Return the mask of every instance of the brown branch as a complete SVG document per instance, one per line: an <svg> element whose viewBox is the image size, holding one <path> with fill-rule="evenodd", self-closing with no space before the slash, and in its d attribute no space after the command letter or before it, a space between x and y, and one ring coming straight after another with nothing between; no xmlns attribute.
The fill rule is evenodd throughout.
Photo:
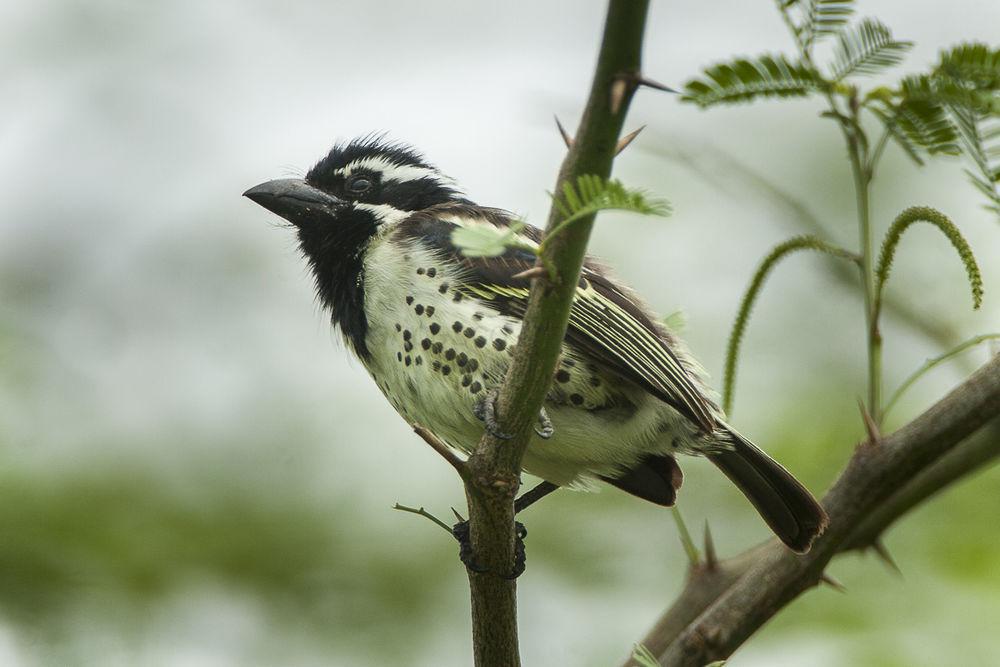
<svg viewBox="0 0 1000 667"><path fill-rule="evenodd" d="M729 573L728 580L705 586L692 576L679 601L670 607L643 642L665 667L700 665L726 658L749 637L794 598L820 581L827 563L839 552L872 545L887 527L908 510L953 481L1000 455L1000 357L996 357L921 416L877 444L862 443L823 501L831 523L807 555L795 555L773 540L747 553L721 562L718 569ZM700 585L702 592L687 590Z"/></svg>
<svg viewBox="0 0 1000 667"><path fill-rule="evenodd" d="M496 403L496 414L504 432L514 435L509 441L485 434L466 463L465 483L469 512L471 546L478 564L486 570L481 572L468 571L471 593L475 664L480 667L515 666L520 664L517 633L515 581L503 577L514 568L515 540L513 501L520 483L521 463L557 363L577 282L594 218L590 215L548 242L539 264L556 269L553 278L534 281L518 344ZM598 59L587 105L560 171L554 192L560 192L563 181L574 181L581 175L609 176L617 143L631 98L639 84L642 42L649 0L610 0ZM549 217L547 232L552 230L561 219L554 206Z"/></svg>

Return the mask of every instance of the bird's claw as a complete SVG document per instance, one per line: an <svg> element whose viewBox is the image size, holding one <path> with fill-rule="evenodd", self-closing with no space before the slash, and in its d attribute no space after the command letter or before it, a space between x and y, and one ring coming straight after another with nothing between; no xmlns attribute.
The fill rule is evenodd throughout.
<svg viewBox="0 0 1000 667"><path fill-rule="evenodd" d="M554 434L554 428L551 420L547 414L544 407L542 407L538 415L538 424L534 429L536 434L543 439L550 439Z"/></svg>
<svg viewBox="0 0 1000 667"><path fill-rule="evenodd" d="M490 572L489 568L481 565L477 562L471 544L469 522L465 520L455 524L452 529L452 533L460 545L459 557L463 564L470 570L477 573L485 573ZM514 565L510 574L496 575L503 579L512 580L517 578L524 572L526 564L526 552L524 542L527 532L525 526L519 522L515 522L515 546Z"/></svg>
<svg viewBox="0 0 1000 667"><path fill-rule="evenodd" d="M501 430L497 422L496 413L496 403L498 392L495 388L489 392L478 401L474 407L474 413L477 418L484 423L485 431L494 437L503 440L509 440L514 436Z"/></svg>

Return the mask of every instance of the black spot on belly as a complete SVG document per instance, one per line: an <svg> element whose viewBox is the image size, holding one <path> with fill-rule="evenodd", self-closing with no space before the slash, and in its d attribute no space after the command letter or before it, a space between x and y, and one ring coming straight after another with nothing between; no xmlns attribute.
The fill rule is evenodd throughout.
<svg viewBox="0 0 1000 667"><path fill-rule="evenodd" d="M408 352L412 351L413 347L413 345L411 341L408 340L404 342L404 352Z"/></svg>
<svg viewBox="0 0 1000 667"><path fill-rule="evenodd" d="M422 275L425 273L425 269L423 268L417 268L416 271L417 275Z"/></svg>
<svg viewBox="0 0 1000 667"><path fill-rule="evenodd" d="M448 365L443 365L441 369L442 374L445 375L449 375L451 371L451 367Z"/></svg>
<svg viewBox="0 0 1000 667"><path fill-rule="evenodd" d="M437 272L435 267L431 267L427 269L426 275L431 278L435 277Z"/></svg>
<svg viewBox="0 0 1000 667"><path fill-rule="evenodd" d="M427 306L425 310L428 317L434 316L433 315L435 311L435 307L433 306Z"/></svg>
<svg viewBox="0 0 1000 667"><path fill-rule="evenodd" d="M568 368L573 368L576 364L576 362L572 359L566 358L561 360L562 365Z"/></svg>
<svg viewBox="0 0 1000 667"><path fill-rule="evenodd" d="M485 337L480 336L475 339L475 345L480 348L486 347L485 346L487 341L486 341Z"/></svg>
<svg viewBox="0 0 1000 667"><path fill-rule="evenodd" d="M476 371L479 366L479 362L475 359L470 359L467 367L467 371L471 373Z"/></svg>
<svg viewBox="0 0 1000 667"><path fill-rule="evenodd" d="M408 305L412 305L414 298L413 296L407 296L405 300L406 304Z"/></svg>
<svg viewBox="0 0 1000 667"><path fill-rule="evenodd" d="M467 374L465 375L464 375L461 382L461 386L463 387L467 387L471 384L472 380L472 376Z"/></svg>
<svg viewBox="0 0 1000 667"><path fill-rule="evenodd" d="M575 405L578 406L583 404L584 400L582 395L574 393L569 396L571 402Z"/></svg>
<svg viewBox="0 0 1000 667"><path fill-rule="evenodd" d="M431 352L435 354L439 354L442 350L444 345L440 342L436 342L432 344Z"/></svg>
<svg viewBox="0 0 1000 667"><path fill-rule="evenodd" d="M442 282L438 288L439 293L444 294L446 293L450 285L446 282Z"/></svg>
<svg viewBox="0 0 1000 667"><path fill-rule="evenodd" d="M453 297L453 301L457 303L461 301L463 297L462 293L458 291L456 291Z"/></svg>
<svg viewBox="0 0 1000 667"><path fill-rule="evenodd" d="M411 364L411 357L412 356L408 355L404 357L404 362L406 366L410 366Z"/></svg>
<svg viewBox="0 0 1000 667"><path fill-rule="evenodd" d="M452 348L449 348L449 349L445 351L445 358L450 361L451 360L455 359L456 355L456 351Z"/></svg>
<svg viewBox="0 0 1000 667"><path fill-rule="evenodd" d="M440 330L440 325L436 322L431 324L429 328L432 335L434 335L438 334Z"/></svg>
<svg viewBox="0 0 1000 667"><path fill-rule="evenodd" d="M496 350L501 351L505 348L507 344L506 341L500 338L496 338L493 342L493 346Z"/></svg>
<svg viewBox="0 0 1000 667"><path fill-rule="evenodd" d="M423 364L421 355L417 355L415 358L415 365L419 366Z"/></svg>
<svg viewBox="0 0 1000 667"><path fill-rule="evenodd" d="M469 388L471 393L476 394L474 393L478 393L482 388L482 385L477 381L472 383L472 384Z"/></svg>
<svg viewBox="0 0 1000 667"><path fill-rule="evenodd" d="M502 330L505 334L510 335L514 334L514 329L509 325L503 325Z"/></svg>
<svg viewBox="0 0 1000 667"><path fill-rule="evenodd" d="M465 353L460 353L457 357L456 362L459 367L464 367L469 359Z"/></svg>
<svg viewBox="0 0 1000 667"><path fill-rule="evenodd" d="M435 371L439 371L441 368L441 362L436 360L435 360L432 365L432 369Z"/></svg>
<svg viewBox="0 0 1000 667"><path fill-rule="evenodd" d="M402 352L397 352L397 360L401 362L402 360Z"/></svg>
<svg viewBox="0 0 1000 667"><path fill-rule="evenodd" d="M563 369L560 369L556 374L555 378L558 382L562 383L566 383L570 381L571 377L570 373Z"/></svg>
<svg viewBox="0 0 1000 667"><path fill-rule="evenodd" d="M428 350L431 346L431 342L429 338L424 338L421 342L421 346L423 350Z"/></svg>
<svg viewBox="0 0 1000 667"><path fill-rule="evenodd" d="M423 314L424 310L424 306L421 304L417 304L415 307L415 312L418 316Z"/></svg>
<svg viewBox="0 0 1000 667"><path fill-rule="evenodd" d="M599 378L595 376L591 376L588 380L589 384L593 387L599 387L601 383L600 379Z"/></svg>
<svg viewBox="0 0 1000 667"><path fill-rule="evenodd" d="M463 326L461 322L457 321L456 321L452 324L452 328L455 333L459 333L463 330Z"/></svg>
<svg viewBox="0 0 1000 667"><path fill-rule="evenodd" d="M476 332L474 331L476 330L471 327L467 327L464 331L464 336L467 338L472 338L474 337Z"/></svg>
<svg viewBox="0 0 1000 667"><path fill-rule="evenodd" d="M405 330L403 333L403 339L406 340L410 340L412 336L411 332L409 330Z"/></svg>
<svg viewBox="0 0 1000 667"><path fill-rule="evenodd" d="M401 331L402 328L400 324L398 323L395 324L395 329L397 332Z"/></svg>

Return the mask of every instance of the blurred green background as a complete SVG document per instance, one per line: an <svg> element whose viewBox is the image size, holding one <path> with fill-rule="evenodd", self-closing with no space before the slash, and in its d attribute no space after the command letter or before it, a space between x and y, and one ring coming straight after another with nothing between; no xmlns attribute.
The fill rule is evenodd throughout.
<svg viewBox="0 0 1000 667"><path fill-rule="evenodd" d="M468 591L455 544L429 522L390 509L394 502L424 506L444 517L464 499L456 475L408 431L328 327L290 233L239 194L261 180L304 172L335 140L383 130L420 148L482 203L506 207L540 224L563 149L550 115L575 126L589 81L603 16L603 3L407 3L154 2L40 0L0 3L0 382L0 665L460 665L469 663ZM793 207L759 185L762 178L806 205L833 240L854 246L853 199L838 132L814 102L784 102L701 113L669 95L640 92L627 127L649 126L617 163L617 176L672 200L676 214L666 222L608 215L599 224L591 246L662 313L685 310L689 345L718 378L729 324L754 266L772 244L805 230ZM976 474L906 518L886 538L904 574L897 576L871 557L847 555L831 568L848 593L817 589L793 604L730 661L732 665L907 665L993 664L1000 660L1000 537L992 524L1000 509L1000 469ZM527 665L617 665L678 590L687 564L669 513L607 488L601 494L560 493L527 513L529 565L519 588L523 652ZM800 256L779 267L751 321L732 420L819 492L833 480L861 433L855 398L864 393L861 302L816 256ZM916 228L907 235L889 288L893 296L960 337L1000 329L1000 224L984 210L956 161L941 160L919 171L891 149L875 187L874 208L880 230L906 204L929 204L951 214L975 247L986 279L986 305L973 314L959 261L933 229ZM676 87L714 59L789 48L772 6L723 3L654 3L647 34L648 75ZM993 0L963 0L947 5L884 0L861 7L918 43L903 69L926 69L939 48L966 39L995 40L1000 8ZM709 521L723 555L764 539L768 531L731 485L701 461L687 461L681 507L693 528ZM887 385L892 387L941 346L889 317L885 328ZM914 415L987 357L980 348L920 383L894 415L895 425Z"/></svg>

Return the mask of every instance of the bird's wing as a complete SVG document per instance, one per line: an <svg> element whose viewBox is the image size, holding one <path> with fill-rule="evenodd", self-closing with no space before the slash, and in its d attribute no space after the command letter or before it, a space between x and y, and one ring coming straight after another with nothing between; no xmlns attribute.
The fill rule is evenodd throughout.
<svg viewBox="0 0 1000 667"><path fill-rule="evenodd" d="M598 266L589 260L585 263L570 312L566 340L594 360L647 390L679 411L702 430L709 432L715 428L714 406L704 394L669 344L663 332L633 297L603 274ZM499 311L522 317L527 307L531 279L513 277L534 265L536 256L524 249L509 247L498 257L467 257L452 243L452 233L456 228L479 224L505 228L510 222L509 215L499 210L454 205L434 208L413 215L398 226L395 234L421 243L465 268L463 290L490 303ZM535 227L524 227L519 233L519 241L528 245L537 244L541 234Z"/></svg>

